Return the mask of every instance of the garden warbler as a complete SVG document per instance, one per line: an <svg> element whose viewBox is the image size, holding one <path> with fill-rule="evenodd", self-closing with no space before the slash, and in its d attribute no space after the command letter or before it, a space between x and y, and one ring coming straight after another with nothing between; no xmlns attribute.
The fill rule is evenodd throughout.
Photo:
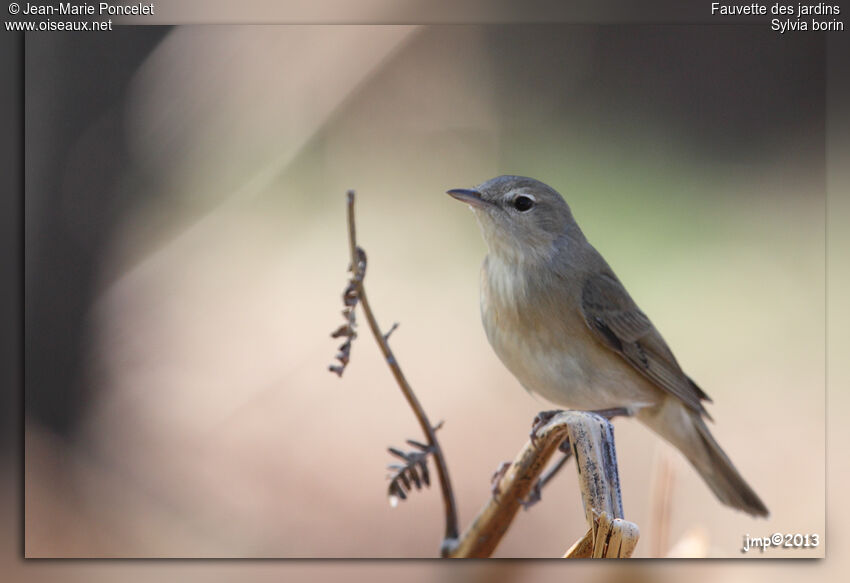
<svg viewBox="0 0 850 583"><path fill-rule="evenodd" d="M496 354L525 388L564 408L589 411L623 408L680 450L722 502L752 515L767 516L768 509L735 468L706 427L708 415L701 401L711 399L683 372L658 330L638 307L605 260L586 239L563 198L549 186L529 177L499 176L473 189L449 189L448 194L470 206L477 218L489 250L481 272L481 312L486 335Z"/></svg>

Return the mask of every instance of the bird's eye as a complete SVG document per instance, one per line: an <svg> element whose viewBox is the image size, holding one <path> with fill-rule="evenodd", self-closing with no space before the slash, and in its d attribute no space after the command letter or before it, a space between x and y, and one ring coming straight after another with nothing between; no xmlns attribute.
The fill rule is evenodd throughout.
<svg viewBox="0 0 850 583"><path fill-rule="evenodd" d="M534 205L534 201L530 197L521 195L516 197L513 201L513 207L517 210L521 212L525 212L531 209Z"/></svg>

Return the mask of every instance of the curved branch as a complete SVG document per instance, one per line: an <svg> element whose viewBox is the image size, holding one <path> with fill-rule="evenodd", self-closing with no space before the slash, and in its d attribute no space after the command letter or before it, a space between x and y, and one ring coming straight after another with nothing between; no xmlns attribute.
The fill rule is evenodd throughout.
<svg viewBox="0 0 850 583"><path fill-rule="evenodd" d="M486 558L490 557L509 528L522 503L528 496L552 455L557 451L560 444L568 435L569 428L564 419L565 415L561 414L535 432L533 443L529 440L496 486L499 494L489 499L472 523L461 536L459 543L450 556L454 558Z"/></svg>
<svg viewBox="0 0 850 583"><path fill-rule="evenodd" d="M458 535L457 509L444 455L437 439L435 430L402 371L388 343L388 338L392 329L386 335L382 333L368 301L363 282L366 260L365 252L357 245L354 212L355 193L350 189L347 193L347 208L349 243L354 280L360 304L369 326L389 368L404 396L414 413L433 453L438 477L443 497L445 510L445 532L441 552L445 556L449 554L456 544Z"/></svg>
<svg viewBox="0 0 850 583"><path fill-rule="evenodd" d="M568 439L575 458L589 532L568 551L567 556L578 557L602 556L621 557L631 556L639 536L638 526L624 520L612 426L608 420L596 413L576 411L560 411L535 424L532 436L496 486L499 495L490 499L461 537L451 556L457 558L483 558L490 557L505 534L523 502L527 498L550 458L564 440Z"/></svg>

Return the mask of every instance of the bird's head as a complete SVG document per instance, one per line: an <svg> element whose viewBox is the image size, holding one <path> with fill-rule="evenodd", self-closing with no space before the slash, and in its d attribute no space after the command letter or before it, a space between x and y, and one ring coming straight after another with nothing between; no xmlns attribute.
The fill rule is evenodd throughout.
<svg viewBox="0 0 850 583"><path fill-rule="evenodd" d="M549 259L556 251L560 240L573 228L577 229L569 207L559 193L544 183L528 177L504 175L489 180L472 189L450 189L446 193L470 206L478 220L485 240L491 253L506 261L517 262Z"/></svg>

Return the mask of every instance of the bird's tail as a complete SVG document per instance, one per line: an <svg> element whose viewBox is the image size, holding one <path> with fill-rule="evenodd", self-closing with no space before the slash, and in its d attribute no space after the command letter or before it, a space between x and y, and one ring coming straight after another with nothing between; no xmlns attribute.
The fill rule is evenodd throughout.
<svg viewBox="0 0 850 583"><path fill-rule="evenodd" d="M642 410L638 415L639 419L679 449L699 473L720 501L729 506L743 511L751 515L766 517L770 512L755 492L745 481L711 434L704 421L699 414L688 409L676 399L669 398L660 407Z"/></svg>

